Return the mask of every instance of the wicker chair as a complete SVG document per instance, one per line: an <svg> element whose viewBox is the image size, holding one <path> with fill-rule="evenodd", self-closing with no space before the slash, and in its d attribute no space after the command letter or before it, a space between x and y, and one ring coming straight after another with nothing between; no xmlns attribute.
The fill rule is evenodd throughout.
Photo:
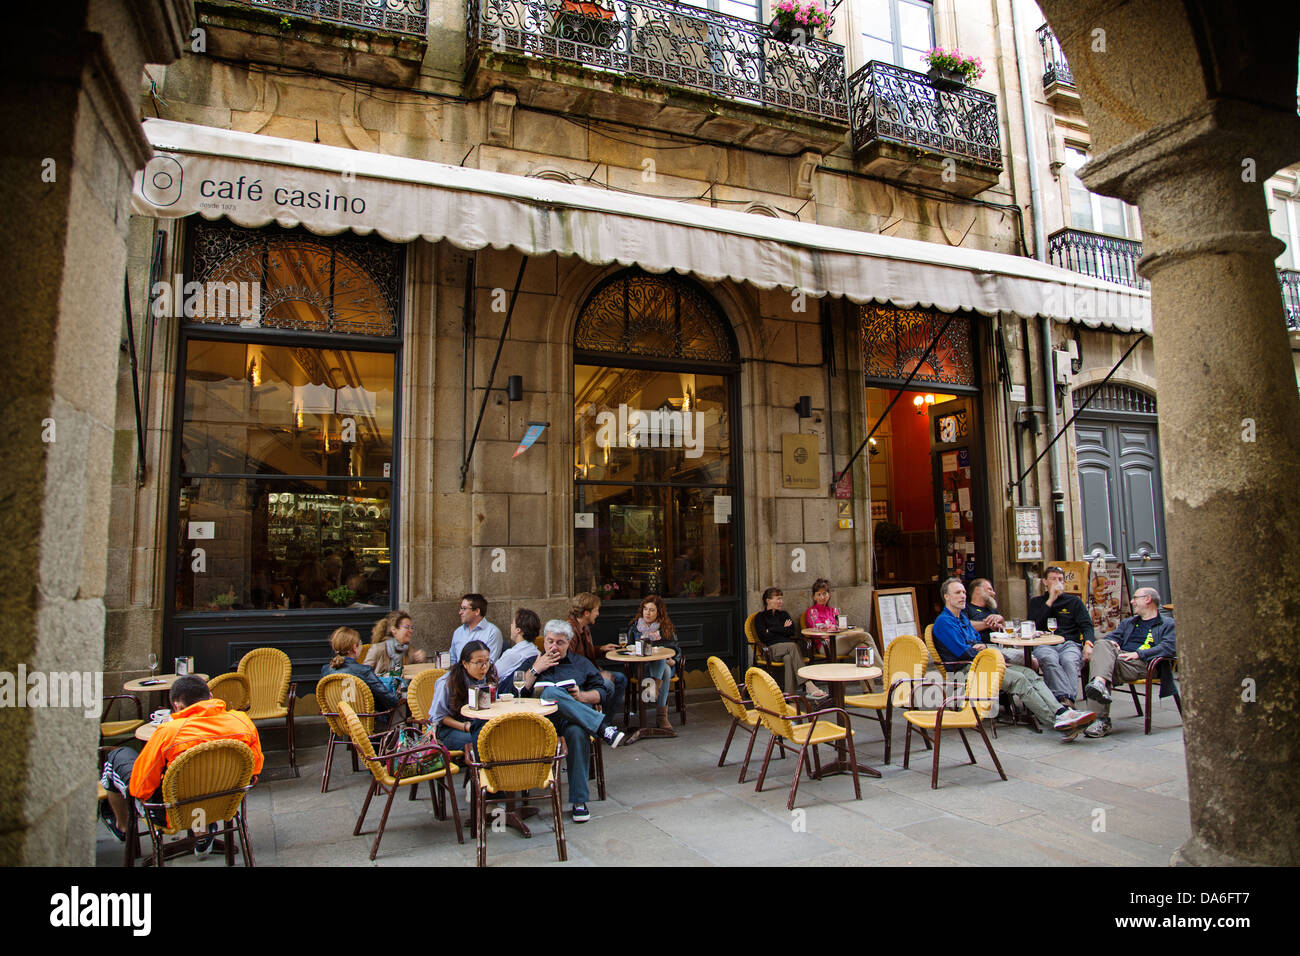
<svg viewBox="0 0 1300 956"><path fill-rule="evenodd" d="M842 708L828 708L800 715L785 699L779 687L770 675L756 667L751 667L746 674L746 684L762 723L772 734L756 786L756 792L761 792L773 747L779 740L799 748L794 776L787 805L787 810L793 810L801 774L811 746L814 765L813 776L821 778L820 758L816 749L818 745L844 743L854 783L855 799L862 799L849 715ZM821 718L831 714L843 715L844 726Z"/></svg>
<svg viewBox="0 0 1300 956"><path fill-rule="evenodd" d="M250 703L248 715L252 721L285 719L290 766L297 773L294 725L294 713L297 697L297 685L291 682L292 665L287 654L275 648L264 647L249 651L240 661L236 670L249 681Z"/></svg>
<svg viewBox="0 0 1300 956"><path fill-rule="evenodd" d="M966 728L978 730L1002 779L1007 779L983 725L993 706L998 700L1006 665L1000 653L990 647L978 652L971 664L963 693L946 697L938 710L908 710L903 714L908 726L905 741L904 769L909 767L911 732L914 726L924 733L933 733L933 758L931 788L937 789L938 771L942 729L957 728L973 765L977 762L965 733ZM933 681L907 681L914 686L935 685ZM970 696L971 689L977 690L980 696Z"/></svg>
<svg viewBox="0 0 1300 956"><path fill-rule="evenodd" d="M737 727L744 727L750 738L738 781L743 784L761 720L758 712L749 706L753 702L743 697L743 685L737 685L731 672L720 658L712 656L707 659L708 670L725 708L732 720L717 767L722 767ZM785 757L785 744L778 740L781 758ZM785 699L797 703L802 703L802 698L793 695Z"/></svg>
<svg viewBox="0 0 1300 956"><path fill-rule="evenodd" d="M883 670L890 683L886 691L845 696L844 707L871 710L881 726L885 743L884 763L890 763L894 707L904 708L912 706L912 681L923 677L926 665L927 647L915 635L899 635L885 649Z"/></svg>
<svg viewBox="0 0 1300 956"><path fill-rule="evenodd" d="M222 699L226 704L226 711L248 711L251 706L251 689L247 677L237 672L232 672L219 675L209 682L209 689L213 697Z"/></svg>
<svg viewBox="0 0 1300 956"><path fill-rule="evenodd" d="M758 612L747 617L744 625L745 635L750 650L751 666L775 671L783 680L785 672L785 663L773 661L767 648L758 638L755 623Z"/></svg>
<svg viewBox="0 0 1300 956"><path fill-rule="evenodd" d="M318 708L327 721L330 732L322 775L321 793L327 792L335 748L340 744L347 745L351 753L354 772L360 770L349 729L340 718L339 703L345 701L351 703L368 737L376 736L375 723L376 717L390 715L393 711L376 712L372 692L363 680L353 675L342 671L324 676L318 683L315 692Z"/></svg>
<svg viewBox="0 0 1300 956"><path fill-rule="evenodd" d="M359 716L344 699L338 703L340 719L349 732L352 743L372 774L372 779L354 830L354 835L361 835L363 823L372 799L377 792L387 792L387 798L376 836L369 855L371 862L375 859L396 793L401 786L414 786L427 781L433 787L436 781L444 788L446 798L450 803L458 842L464 844L463 833L452 778L459 770L446 750L437 744L421 745L420 751L436 745L444 753L444 769L408 777L395 777L396 759L414 753L415 749L393 751L378 757ZM435 797L433 803L437 819L446 819L441 800Z"/></svg>
<svg viewBox="0 0 1300 956"><path fill-rule="evenodd" d="M201 743L184 751L168 766L161 783L162 803L144 803L143 809L153 847L153 864L163 866L165 857L163 837L185 830L203 831L211 824L222 824L213 836L224 835L226 864L233 865L235 848L231 835L238 834L246 866L253 867L255 863L245 821L244 796L250 790L255 758L252 750L240 740L220 739ZM130 801L132 816L128 844L137 838L138 822L134 801ZM166 824L160 824L155 818L165 815Z"/></svg>
<svg viewBox="0 0 1300 956"><path fill-rule="evenodd" d="M567 846L564 833L559 791L558 765L565 753L552 722L538 714L519 712L493 717L481 730L474 748L469 750L469 763L472 768L475 800L471 829L477 836L477 866L486 866L487 804L508 798L495 796L500 793L515 793L536 789L549 789L559 861L567 861Z"/></svg>
<svg viewBox="0 0 1300 956"><path fill-rule="evenodd" d="M102 761L103 751L120 739L133 734L135 730L145 723L142 703L137 696L128 694L104 697L100 723L100 737L99 744ZM114 702L118 700L129 700L134 704L135 718L108 720Z"/></svg>
<svg viewBox="0 0 1300 956"><path fill-rule="evenodd" d="M436 683L447 671L440 668L431 668L422 671L411 678L407 691L407 704L412 719L419 722L424 722L429 720Z"/></svg>

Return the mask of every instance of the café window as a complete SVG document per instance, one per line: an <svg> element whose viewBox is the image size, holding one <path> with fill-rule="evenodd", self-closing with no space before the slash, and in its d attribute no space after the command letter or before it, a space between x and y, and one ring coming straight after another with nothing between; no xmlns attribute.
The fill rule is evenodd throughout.
<svg viewBox="0 0 1300 956"><path fill-rule="evenodd" d="M346 607L363 603L388 608L394 538L397 340L401 250L376 240L324 239L300 233L253 232L225 225L196 224L192 273L205 289L216 283L255 283L257 309L188 308L182 327L183 376L179 389L175 544L176 564L174 608L178 612Z"/></svg>
<svg viewBox="0 0 1300 956"><path fill-rule="evenodd" d="M614 277L596 291L583 310L575 335L574 473L575 489L574 590L594 590L607 600L636 599L650 593L687 599L735 594L736 525L732 516L735 484L732 438L735 349L723 314L703 291L687 280L628 272Z"/></svg>

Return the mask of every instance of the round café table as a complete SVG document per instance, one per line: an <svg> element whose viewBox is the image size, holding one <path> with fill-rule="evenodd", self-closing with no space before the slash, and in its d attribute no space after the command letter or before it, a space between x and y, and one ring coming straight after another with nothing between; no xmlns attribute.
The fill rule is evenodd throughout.
<svg viewBox="0 0 1300 956"><path fill-rule="evenodd" d="M160 725L152 722L147 722L134 730L134 737L141 741L147 742L154 734Z"/></svg>
<svg viewBox="0 0 1300 956"><path fill-rule="evenodd" d="M629 664L636 668L636 683L639 697L646 679L644 674L645 666L650 662L673 659L677 654L672 648L654 648L649 654L643 655L621 651L608 652L605 659L612 663ZM644 738L655 737L676 737L675 731L649 725L649 713L652 708L647 706L648 702L643 699L638 704L639 728L627 738L626 743L630 744ZM666 679L671 681L671 674Z"/></svg>
<svg viewBox="0 0 1300 956"><path fill-rule="evenodd" d="M798 677L803 680L824 681L829 685L834 708L844 709L845 684L859 681L865 682L880 678L884 672L877 666L859 668L853 664L828 663L806 665L798 670ZM847 740L836 743L838 759L833 763L822 768L822 775L830 773L845 773L850 771L846 748L849 744ZM859 762L858 771L879 778L881 773Z"/></svg>
<svg viewBox="0 0 1300 956"><path fill-rule="evenodd" d="M461 709L461 715L470 720L489 720L494 717L512 713L535 713L547 717L559 708L556 703L539 699L514 697L516 698L504 700L499 699L487 708L475 709L466 704ZM532 833L524 821L525 817L534 816L539 812L537 808L527 804L526 799L521 806L517 801L513 799L506 803L505 824L514 828L526 838L531 838Z"/></svg>
<svg viewBox="0 0 1300 956"><path fill-rule="evenodd" d="M869 636L866 631L858 627L851 627L830 629L814 627L809 627L801 629L801 635L807 638L827 638L825 657L827 663L834 663L838 658L835 648L837 637L848 636L861 640ZM879 655L883 660L883 649L873 637Z"/></svg>
<svg viewBox="0 0 1300 956"><path fill-rule="evenodd" d="M407 664L403 666L402 673L403 679L409 679L424 671L437 668L438 665L434 662L427 662Z"/></svg>
<svg viewBox="0 0 1300 956"><path fill-rule="evenodd" d="M146 692L144 693L169 691L176 680L183 676L194 676L207 680L208 674L196 673L189 675L181 675L169 673L157 675L151 678L137 678L125 682L123 688L126 692L131 693Z"/></svg>
<svg viewBox="0 0 1300 956"><path fill-rule="evenodd" d="M989 633L988 642L1005 647L1024 648L1024 666L1036 671L1039 669L1031 663L1033 657L1030 649L1042 646L1052 646L1061 644L1065 641L1062 636L1048 632L1036 632L1033 638L1022 637L1019 631L1009 635L1004 632ZM1012 713L1012 726L1023 725L1033 728L1037 726L1037 720L1027 710L1022 714Z"/></svg>

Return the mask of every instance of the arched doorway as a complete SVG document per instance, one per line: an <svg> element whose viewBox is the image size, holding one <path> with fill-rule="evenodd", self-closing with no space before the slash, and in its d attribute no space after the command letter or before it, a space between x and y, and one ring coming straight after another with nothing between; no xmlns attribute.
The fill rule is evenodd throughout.
<svg viewBox="0 0 1300 956"><path fill-rule="evenodd" d="M664 596L686 656L697 663L707 654L736 659L744 578L742 510L739 505L738 350L726 317L703 288L686 278L627 270L602 281L584 304L574 332L574 592L594 590L605 602L597 628L598 640L613 639L628 626L642 598L654 592Z"/></svg>

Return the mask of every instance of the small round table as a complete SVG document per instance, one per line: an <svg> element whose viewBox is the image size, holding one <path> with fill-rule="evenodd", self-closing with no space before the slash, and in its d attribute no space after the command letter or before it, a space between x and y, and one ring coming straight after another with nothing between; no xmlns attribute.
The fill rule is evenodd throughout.
<svg viewBox="0 0 1300 956"><path fill-rule="evenodd" d="M515 698L507 700L496 700L490 707L483 709L475 709L466 704L461 709L461 715L470 720L486 720L509 713L534 713L544 716L554 713L559 707L555 702L532 698ZM505 824L515 829L528 839L532 836L531 831L524 822L524 818L535 815L539 812L537 808L530 806L525 801L521 807L515 800L511 799L506 805Z"/></svg>
<svg viewBox="0 0 1300 956"><path fill-rule="evenodd" d="M641 655L619 651L608 652L606 660L613 663L633 665L636 669L636 684L639 695L643 693L645 665L652 662L671 659L676 656L676 652L669 648L655 648L649 654ZM654 737L676 737L675 731L649 726L649 707L646 700L642 699L638 707L639 721L639 728L627 738L626 743L631 744L643 738Z"/></svg>
<svg viewBox="0 0 1300 956"><path fill-rule="evenodd" d="M183 676L194 676L207 680L208 674L196 673L189 675L169 674L157 675L151 678L137 678L125 682L123 688L127 693L140 692L160 692L169 691L176 680ZM155 680L159 683L151 683Z"/></svg>
<svg viewBox="0 0 1300 956"><path fill-rule="evenodd" d="M151 722L147 722L134 730L134 735L136 739L146 742L152 737L161 724Z"/></svg>
<svg viewBox="0 0 1300 956"><path fill-rule="evenodd" d="M1018 634L1009 635L1003 632L990 635L988 639L990 643L1011 647L1029 648L1062 644L1065 640L1062 636L1046 632L1036 632L1035 638L1023 638Z"/></svg>
<svg viewBox="0 0 1300 956"><path fill-rule="evenodd" d="M884 671L878 666L860 668L853 664L808 664L798 670L798 677L803 680L826 681L830 687L833 705L842 710L844 706L844 684L860 681L865 682L881 677ZM822 774L850 772L846 748L849 744L847 737L836 745L838 760L822 769ZM858 771L879 778L881 774L868 766L858 765Z"/></svg>
<svg viewBox="0 0 1300 956"><path fill-rule="evenodd" d="M867 632L860 627L851 627L830 629L814 627L810 627L801 629L801 635L807 638L827 638L826 661L831 664L839 658L835 648L835 639L842 636L849 636L860 639L869 637ZM882 659L883 657L883 648L872 638Z"/></svg>
<svg viewBox="0 0 1300 956"><path fill-rule="evenodd" d="M403 666L402 675L403 679L408 679L424 671L437 668L437 664L433 662L424 662L407 664Z"/></svg>

